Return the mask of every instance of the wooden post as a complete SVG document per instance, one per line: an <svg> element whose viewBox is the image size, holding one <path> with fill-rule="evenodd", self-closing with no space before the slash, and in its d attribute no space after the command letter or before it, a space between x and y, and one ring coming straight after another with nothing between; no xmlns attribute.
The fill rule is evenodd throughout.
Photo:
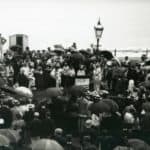
<svg viewBox="0 0 150 150"><path fill-rule="evenodd" d="M149 52L147 48L146 50L146 55L148 58L148 52Z"/></svg>
<svg viewBox="0 0 150 150"><path fill-rule="evenodd" d="M114 52L114 56L118 55L117 54L117 50L115 48Z"/></svg>

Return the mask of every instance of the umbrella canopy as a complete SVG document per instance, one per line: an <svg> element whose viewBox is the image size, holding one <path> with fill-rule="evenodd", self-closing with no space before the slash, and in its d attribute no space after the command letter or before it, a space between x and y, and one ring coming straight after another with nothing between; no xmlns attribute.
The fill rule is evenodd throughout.
<svg viewBox="0 0 150 150"><path fill-rule="evenodd" d="M17 95L29 98L32 98L33 97L33 93L32 92L29 88L23 87L18 87L14 89L16 90L15 91Z"/></svg>
<svg viewBox="0 0 150 150"><path fill-rule="evenodd" d="M102 55L109 60L111 60L113 58L113 54L109 51L105 50L106 51L99 51L99 53L98 54L102 56Z"/></svg>
<svg viewBox="0 0 150 150"><path fill-rule="evenodd" d="M55 88L50 88L46 89L45 94L46 97L53 98L60 96L63 96L63 89L62 88L58 88L54 87Z"/></svg>
<svg viewBox="0 0 150 150"><path fill-rule="evenodd" d="M0 146L9 146L10 145L10 141L9 140L6 136L2 135L0 135Z"/></svg>
<svg viewBox="0 0 150 150"><path fill-rule="evenodd" d="M86 55L90 56L92 54L87 50L80 50L79 52L82 54L88 56Z"/></svg>
<svg viewBox="0 0 150 150"><path fill-rule="evenodd" d="M53 140L45 139L41 139L34 143L33 147L32 145L33 149L34 150L63 150L63 147L55 141Z"/></svg>
<svg viewBox="0 0 150 150"><path fill-rule="evenodd" d="M90 105L89 110L93 113L97 114L105 112L111 112L111 110L110 106L103 101L101 101L91 104L91 107Z"/></svg>
<svg viewBox="0 0 150 150"><path fill-rule="evenodd" d="M87 93L87 89L85 87L81 86L73 86L69 89L68 93L72 95L73 96L77 97L80 96L78 97L82 96L86 91Z"/></svg>
<svg viewBox="0 0 150 150"><path fill-rule="evenodd" d="M135 150L149 150L150 148L150 146L145 142L139 139L129 139L128 142L129 146Z"/></svg>
<svg viewBox="0 0 150 150"><path fill-rule="evenodd" d="M110 108L112 113L114 113L118 111L119 111L119 106L118 105L114 100L110 99L103 99L103 102L107 104L107 106L108 104Z"/></svg>
<svg viewBox="0 0 150 150"><path fill-rule="evenodd" d="M0 129L0 135L2 135L8 138L11 144L12 143L17 143L19 141L20 137L17 131L9 129Z"/></svg>
<svg viewBox="0 0 150 150"><path fill-rule="evenodd" d="M72 52L71 58L70 58L72 62L83 63L85 59L85 58L82 54L78 52L74 52L73 54Z"/></svg>

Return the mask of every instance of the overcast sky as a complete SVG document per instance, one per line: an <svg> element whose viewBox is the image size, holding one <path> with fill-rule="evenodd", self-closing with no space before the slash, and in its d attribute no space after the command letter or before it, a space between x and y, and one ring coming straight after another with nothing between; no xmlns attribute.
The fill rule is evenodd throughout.
<svg viewBox="0 0 150 150"><path fill-rule="evenodd" d="M103 48L112 48L110 49L119 48L136 48L150 48L150 0L0 0L0 12L1 16L0 27L0 31L4 37L8 40L8 36L16 33L27 34L29 37L29 46L33 49L45 49L49 46L53 47L54 44L62 44L66 47L71 45L74 42L76 42L79 49L84 48L90 47L91 44L96 42L94 30L93 26L97 23L99 16L101 19L101 21L104 27L104 30L101 42ZM5 46L7 49L8 42Z"/></svg>

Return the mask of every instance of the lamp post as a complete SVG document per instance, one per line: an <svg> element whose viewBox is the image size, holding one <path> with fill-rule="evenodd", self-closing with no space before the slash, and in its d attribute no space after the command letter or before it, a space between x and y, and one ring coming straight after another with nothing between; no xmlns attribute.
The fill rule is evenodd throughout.
<svg viewBox="0 0 150 150"><path fill-rule="evenodd" d="M101 24L100 19L99 20L96 26L94 26L95 34L97 40L97 44L96 48L97 46L96 51L99 51L99 45L100 39L102 36L102 35L104 28Z"/></svg>

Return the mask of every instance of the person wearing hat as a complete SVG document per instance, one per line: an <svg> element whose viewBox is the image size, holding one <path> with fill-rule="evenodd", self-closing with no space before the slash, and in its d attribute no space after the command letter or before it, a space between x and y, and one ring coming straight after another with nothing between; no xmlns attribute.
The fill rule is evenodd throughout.
<svg viewBox="0 0 150 150"><path fill-rule="evenodd" d="M53 139L58 142L58 143L64 147L66 146L66 139L63 134L63 129L59 128L56 128L54 132L54 137L51 138Z"/></svg>
<svg viewBox="0 0 150 150"><path fill-rule="evenodd" d="M40 119L39 118L39 112L34 112L34 119L30 122L29 127L29 129L31 137L40 137L41 135L41 133L42 129L41 131L42 127L42 123Z"/></svg>
<svg viewBox="0 0 150 150"><path fill-rule="evenodd" d="M19 86L28 87L29 84L29 80L27 74L24 69L20 69L20 71L17 77L17 80L15 84L19 84Z"/></svg>
<svg viewBox="0 0 150 150"><path fill-rule="evenodd" d="M25 121L27 125L33 120L34 116L34 108L32 104L31 104L27 107L29 108L28 111L26 111L23 117L23 118Z"/></svg>
<svg viewBox="0 0 150 150"><path fill-rule="evenodd" d="M35 81L36 88L39 90L43 89L43 82L44 84L43 80L44 82L43 75L43 70L41 65L38 65L36 68L34 73Z"/></svg>
<svg viewBox="0 0 150 150"><path fill-rule="evenodd" d="M41 123L42 127L41 129L42 129L41 135L42 133L41 137L43 138L52 137L52 136L54 133L55 125L54 121L51 117L51 113L50 112L46 112L45 117L46 118L42 119L42 125Z"/></svg>
<svg viewBox="0 0 150 150"><path fill-rule="evenodd" d="M97 137L97 132L92 126L92 120L89 119L85 121L85 127L82 133L81 134L81 143L83 143L83 140L84 136L89 136L91 139L91 143L95 144Z"/></svg>

